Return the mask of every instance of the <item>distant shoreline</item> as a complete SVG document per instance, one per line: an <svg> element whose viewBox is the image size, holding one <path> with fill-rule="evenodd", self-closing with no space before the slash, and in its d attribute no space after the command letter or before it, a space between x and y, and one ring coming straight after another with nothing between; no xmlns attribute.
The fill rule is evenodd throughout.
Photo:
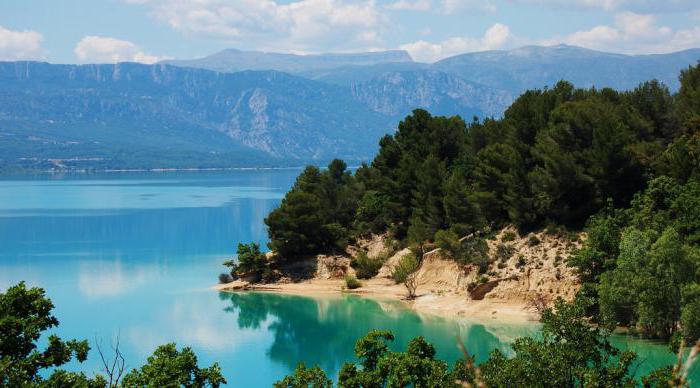
<svg viewBox="0 0 700 388"><path fill-rule="evenodd" d="M146 168L124 169L92 169L48 170L16 170L0 171L0 178L4 178L16 176L29 176L44 175L49 176L67 174L86 174L107 174L130 173L158 173L181 172L213 172L236 171L265 171L302 170L304 166L292 166L288 167L239 167L217 168L154 168L150 169Z"/></svg>
<svg viewBox="0 0 700 388"><path fill-rule="evenodd" d="M287 170L292 171L302 171L307 165L316 165L311 163L303 166L269 167L225 167L203 168L145 168L123 169L83 169L51 170L12 170L4 171L0 170L0 178L5 177L18 176L41 175L78 174L96 174L103 173L107 174L118 173L130 173L134 172L149 173L186 172L211 172L234 171L283 171ZM355 170L361 166L348 166L348 170Z"/></svg>

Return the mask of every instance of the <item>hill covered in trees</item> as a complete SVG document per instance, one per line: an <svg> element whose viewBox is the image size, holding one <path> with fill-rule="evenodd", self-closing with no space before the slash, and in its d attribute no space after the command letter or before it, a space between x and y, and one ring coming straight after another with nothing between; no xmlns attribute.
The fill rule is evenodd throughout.
<svg viewBox="0 0 700 388"><path fill-rule="evenodd" d="M568 264L576 268L584 285L581 295L594 301L587 310L600 323L628 325L648 337L696 340L700 334L700 245L700 65L681 71L679 92L673 94L661 83L649 80L632 90L621 92L610 89L578 89L568 82L560 82L552 89L526 91L506 110L503 119L466 122L459 117L437 117L418 109L399 124L398 131L381 139L379 152L372 162L351 173L340 159L332 162L325 171L315 167L306 167L282 202L265 220L269 228L270 248L289 261L307 255L342 251L351 241L369 234L388 232L405 245L424 246L444 239L446 232L456 237L513 223L522 230L547 229L587 229L589 239Z"/></svg>

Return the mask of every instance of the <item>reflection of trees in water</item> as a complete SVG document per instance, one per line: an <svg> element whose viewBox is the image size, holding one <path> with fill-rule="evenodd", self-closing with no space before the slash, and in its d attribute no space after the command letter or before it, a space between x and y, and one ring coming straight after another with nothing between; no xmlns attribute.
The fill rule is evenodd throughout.
<svg viewBox="0 0 700 388"><path fill-rule="evenodd" d="M508 346L480 324L459 324L445 319L421 317L406 309L399 309L388 315L376 301L355 296L342 296L316 299L296 296L262 293L221 293L219 298L232 302L224 311L239 314L237 323L240 328L260 329L264 321L270 321L269 330L274 334L274 341L268 352L270 358L283 364L291 370L301 361L309 365L318 365L335 375L343 362L354 360L353 352L355 341L372 329L392 330L396 337L393 346L394 350L403 350L410 339L422 335L437 348L439 357L452 362L459 357L456 340L458 333L465 342L468 348L480 360L484 360L493 349L507 350Z"/></svg>

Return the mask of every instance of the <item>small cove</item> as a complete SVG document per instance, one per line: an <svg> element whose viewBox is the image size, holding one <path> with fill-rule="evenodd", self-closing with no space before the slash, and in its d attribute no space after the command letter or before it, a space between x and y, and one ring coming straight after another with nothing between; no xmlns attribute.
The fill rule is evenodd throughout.
<svg viewBox="0 0 700 388"><path fill-rule="evenodd" d="M0 289L22 280L45 289L56 306L55 313L61 324L54 332L68 338L80 338L107 343L119 334L128 366L140 365L157 345L170 342L193 347L204 365L218 360L231 386L267 386L291 371L298 363L317 364L335 375L343 362L353 360L352 350L355 340L374 328L392 330L396 336L395 349L402 349L410 339L421 334L436 346L439 357L451 362L460 356L455 342L459 336L478 360L484 360L493 349L509 352L508 344L520 336L537 334L538 324L465 319L453 320L416 314L397 301L374 300L350 295L308 297L262 293L219 293L209 288L223 268L220 264L233 253L238 242L256 241L264 245L267 239L262 219L275 207L293 182L298 170L250 170L211 172L125 173L7 178L0 181ZM675 360L664 345L617 336L614 344L639 352L641 374ZM86 363L66 367L92 374L100 368L94 351Z"/></svg>

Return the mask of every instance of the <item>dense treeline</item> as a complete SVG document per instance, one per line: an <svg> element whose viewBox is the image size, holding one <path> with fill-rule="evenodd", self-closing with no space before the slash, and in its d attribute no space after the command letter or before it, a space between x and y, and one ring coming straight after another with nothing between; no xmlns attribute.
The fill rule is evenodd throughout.
<svg viewBox="0 0 700 388"><path fill-rule="evenodd" d="M273 249L286 256L321 252L344 247L344 243L361 234L391 230L396 238L418 242L431 240L437 230L452 229L460 234L489 225L512 223L528 229L550 223L579 228L610 199L615 207L625 207L651 178L666 175L681 183L698 178L700 109L700 65L681 72L681 90L672 97L666 87L655 81L646 82L632 91L620 92L610 89L576 89L564 80L551 89L528 91L518 98L500 120L488 119L467 124L458 117L434 117L424 110L417 110L400 123L397 132L380 140L380 151L370 165L363 165L351 176L343 162L335 160L324 172L310 166L303 172L280 206L267 219Z"/></svg>
<svg viewBox="0 0 700 388"><path fill-rule="evenodd" d="M518 98L501 118L466 123L459 117L435 117L420 109L400 123L396 133L382 138L378 155L351 175L343 161L335 160L324 171L312 166L303 171L280 205L265 221L269 228L270 248L289 260L299 256L343 250L349 241L364 235L389 231L395 239L411 244L432 242L446 231L458 236L511 223L527 230L551 225L578 230L586 226L591 238L571 263L580 270L584 294L598 301L588 310L600 321L634 326L647 336L667 338L681 334L688 340L697 339L700 332L700 220L700 64L680 72L680 91L674 95L658 81L645 82L633 90L621 92L610 89L577 89L564 80L551 89L528 91Z"/></svg>

